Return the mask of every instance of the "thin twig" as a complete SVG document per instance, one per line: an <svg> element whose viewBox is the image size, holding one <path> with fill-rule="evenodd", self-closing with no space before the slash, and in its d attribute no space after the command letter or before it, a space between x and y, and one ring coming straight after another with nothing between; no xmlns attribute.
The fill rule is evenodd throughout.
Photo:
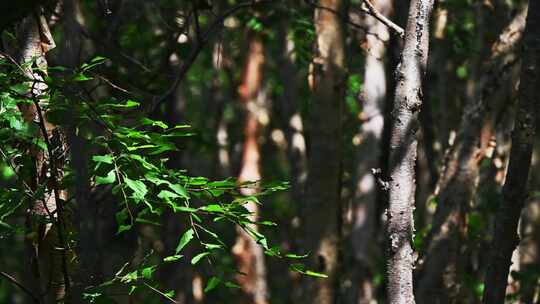
<svg viewBox="0 0 540 304"><path fill-rule="evenodd" d="M359 10L362 12L368 14L372 16L381 22L394 31L402 38L404 38L404 30L398 25L394 23L379 12L376 9L368 0L363 0L367 7L363 7ZM365 26L360 25L351 21L345 16L339 12L334 9L328 7L322 6L318 4L313 1L306 1L309 5L315 8L325 10L331 12L339 17L343 20L348 24L354 27L362 30L367 32Z"/></svg>
<svg viewBox="0 0 540 304"><path fill-rule="evenodd" d="M19 281L9 274L5 272L1 271L0 272L0 276L4 277L6 279L19 288L25 293L32 298L35 303L39 303L40 300L39 299L32 291L19 282Z"/></svg>
<svg viewBox="0 0 540 304"><path fill-rule="evenodd" d="M173 299L164 293L157 289L145 282L143 282L144 285L153 291L159 294L165 298L173 303L178 304L179 304L179 302Z"/></svg>
<svg viewBox="0 0 540 304"><path fill-rule="evenodd" d="M197 58L198 56L210 39L210 36L214 33L216 28L223 27L223 23L226 18L234 14L241 9L248 8L263 4L276 3L280 1L268 0L262 1L248 1L240 3L231 8L219 16L215 18L201 37L189 56L179 70L175 79L170 87L160 96L155 97L149 109L149 113L153 113L159 106L162 103L175 92L182 79L183 79Z"/></svg>
<svg viewBox="0 0 540 304"><path fill-rule="evenodd" d="M118 90L124 93L131 95L135 95L135 94L115 84L111 81L103 76L98 74L93 74L97 77L103 81L108 84L113 88Z"/></svg>
<svg viewBox="0 0 540 304"><path fill-rule="evenodd" d="M394 31L402 38L404 38L404 34L405 32L403 28L393 22L378 11L369 0L364 0L363 3L366 6L362 6L361 9L364 12L370 15L375 18L388 27Z"/></svg>
<svg viewBox="0 0 540 304"><path fill-rule="evenodd" d="M63 207L59 192L59 184L57 178L57 170L52 147L45 124L44 116L41 108L39 104L39 100L34 95L34 103L39 120L38 124L42 132L49 156L49 161L50 173L55 201L56 202L57 222L57 230L62 252L62 269L66 293L69 294L71 286L67 263L66 251L67 245L65 237L63 214ZM46 202L44 201L45 208L48 208ZM51 220L55 220L52 217Z"/></svg>
<svg viewBox="0 0 540 304"><path fill-rule="evenodd" d="M130 219L130 225L131 227L134 223L134 217L132 212L129 206L126 193L122 184L121 178L122 176L118 166L115 159L113 151L108 147L107 148L112 156L112 160L114 165L115 175L116 173L118 185L122 193L124 201L125 207L129 215Z"/></svg>
<svg viewBox="0 0 540 304"><path fill-rule="evenodd" d="M0 152L1 156L10 167L14 173L17 177L17 180L21 181L22 183L30 194L24 193L32 198L34 197L34 192L31 188L26 182L20 175L16 167L13 163L12 159L10 159L4 151L0 147Z"/></svg>

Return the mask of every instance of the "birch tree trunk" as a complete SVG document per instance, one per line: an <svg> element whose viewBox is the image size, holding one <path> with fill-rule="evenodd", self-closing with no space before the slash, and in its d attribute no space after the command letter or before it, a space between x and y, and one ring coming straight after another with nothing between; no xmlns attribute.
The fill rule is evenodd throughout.
<svg viewBox="0 0 540 304"><path fill-rule="evenodd" d="M338 259L341 231L341 204L340 199L342 138L341 121L345 84L345 59L343 26L337 14L344 15L345 1L339 0L324 0L319 2L319 7L315 9L314 19L316 32L314 54L309 81L312 91L312 101L309 126L310 142L308 152L308 176L306 186L306 202L304 206L304 233L306 249L310 252L311 266L315 271L322 272L329 276L325 279L306 278L307 285L303 295L303 299L311 299L312 303L319 304L327 304L334 303L337 296L338 272Z"/></svg>
<svg viewBox="0 0 540 304"><path fill-rule="evenodd" d="M524 35L522 53L522 63L520 81L519 95L514 128L512 136L512 144L506 178L503 188L503 200L496 217L494 234L490 258L486 275L483 303L487 304L504 303L505 294L512 254L519 242L517 231L518 222L526 199L528 195L527 187L536 128L536 117L539 105L538 100L540 93L540 3L536 1L529 1L529 6Z"/></svg>
<svg viewBox="0 0 540 304"><path fill-rule="evenodd" d="M388 221L387 226L387 277L388 281L387 290L388 303L397 304L407 304L414 303L412 270L414 265L413 251L411 245L414 227L413 219L414 201L416 187L414 170L417 152L417 143L416 134L418 127L418 114L422 101L422 79L426 69L429 45L429 23L433 5L433 0L411 0L405 36L405 42L401 60L396 70L396 86L394 106L392 118L389 171L390 169L389 194L389 208L387 212Z"/></svg>
<svg viewBox="0 0 540 304"><path fill-rule="evenodd" d="M43 108L47 102L47 88L41 75L26 67L24 73L28 80L30 89L26 97L34 103L18 105L24 119L29 123L38 125L39 131L35 136L46 142L46 149L34 147L30 148L30 155L33 161L32 178L28 183L34 192L43 191L30 205L27 216L27 238L28 244L27 248L28 262L31 268L33 279L33 290L40 298L41 303L70 303L70 275L72 263L71 251L68 247L66 230L71 227L69 218L64 211L63 204L66 200L67 194L65 190L60 189L59 183L63 176L64 158L66 146L63 131L46 120L46 112ZM32 14L26 17L16 25L14 41L4 37L5 48L19 64L33 62L32 66L44 70L48 67L45 55L49 50L55 47L47 22L41 14L41 9L36 8Z"/></svg>

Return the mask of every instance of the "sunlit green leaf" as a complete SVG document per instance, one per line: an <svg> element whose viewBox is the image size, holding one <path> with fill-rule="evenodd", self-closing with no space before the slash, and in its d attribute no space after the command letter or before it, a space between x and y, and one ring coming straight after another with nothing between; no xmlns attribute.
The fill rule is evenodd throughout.
<svg viewBox="0 0 540 304"><path fill-rule="evenodd" d="M179 195L173 192L166 190L161 190L158 195L159 198L163 199L172 198L176 198L180 197Z"/></svg>
<svg viewBox="0 0 540 304"><path fill-rule="evenodd" d="M143 199L148 192L146 185L141 181L139 180L131 180L130 178L126 177L125 176L124 180L126 184L134 193L134 197L138 199Z"/></svg>
<svg viewBox="0 0 540 304"><path fill-rule="evenodd" d="M137 280L138 278L138 273L137 271L133 271L121 277L123 278L119 279L124 283L129 283Z"/></svg>
<svg viewBox="0 0 540 304"><path fill-rule="evenodd" d="M322 278L326 278L329 276L327 275L322 273L316 272L310 270L306 270L304 274L310 276Z"/></svg>
<svg viewBox="0 0 540 304"><path fill-rule="evenodd" d="M219 205L215 204L211 204L203 207L201 209L208 212L222 212L225 210Z"/></svg>
<svg viewBox="0 0 540 304"><path fill-rule="evenodd" d="M182 255L174 255L166 257L162 260L165 262L174 262L179 260L184 256Z"/></svg>
<svg viewBox="0 0 540 304"><path fill-rule="evenodd" d="M286 254L285 257L292 259L300 259L307 258L308 256L307 254L303 255L291 254Z"/></svg>
<svg viewBox="0 0 540 304"><path fill-rule="evenodd" d="M116 180L116 176L114 168L113 170L109 171L106 177L96 176L96 185L111 184L115 182Z"/></svg>
<svg viewBox="0 0 540 304"><path fill-rule="evenodd" d="M188 199L189 197L188 193L184 187L178 184L169 184L169 187L175 192L182 197Z"/></svg>
<svg viewBox="0 0 540 304"><path fill-rule="evenodd" d="M194 234L194 230L191 228L190 228L183 234L177 247L175 251L175 254L178 254L193 238Z"/></svg>
<svg viewBox="0 0 540 304"><path fill-rule="evenodd" d="M156 266L150 266L152 267L147 267L143 269L141 273L143 278L147 279L151 279L154 272L155 272L156 268Z"/></svg>
<svg viewBox="0 0 540 304"><path fill-rule="evenodd" d="M109 164L111 164L113 163L113 159L111 155L96 155L92 157L92 160L95 162L101 162Z"/></svg>
<svg viewBox="0 0 540 304"><path fill-rule="evenodd" d="M191 263L193 265L197 264L201 259L210 254L210 252L204 252L202 253L201 253L192 258Z"/></svg>

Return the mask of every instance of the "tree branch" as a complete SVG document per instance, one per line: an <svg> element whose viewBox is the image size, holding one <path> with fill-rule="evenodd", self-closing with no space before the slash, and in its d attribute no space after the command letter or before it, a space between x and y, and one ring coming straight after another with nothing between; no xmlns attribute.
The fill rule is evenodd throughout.
<svg viewBox="0 0 540 304"><path fill-rule="evenodd" d="M404 38L404 34L405 32L403 28L393 22L378 11L369 0L364 0L361 9L361 11L365 13L370 15L375 18L398 34L401 38Z"/></svg>
<svg viewBox="0 0 540 304"><path fill-rule="evenodd" d="M19 281L9 274L5 272L1 271L0 272L0 276L5 278L6 279L11 283L16 286L29 296L32 298L33 302L38 303L39 303L39 298L29 289L19 282Z"/></svg>
<svg viewBox="0 0 540 304"><path fill-rule="evenodd" d="M378 20L395 32L403 39L404 37L404 29L390 20L379 12L373 5L369 0L363 0L367 7L362 7L358 10L363 13L370 15ZM338 12L328 7L322 6L310 0L305 1L312 7L332 12L342 18L344 22L356 28L363 29L361 30L368 31L365 27L356 23L352 22L347 18Z"/></svg>
<svg viewBox="0 0 540 304"><path fill-rule="evenodd" d="M174 81L167 91L163 94L154 98L149 110L150 113L154 112L162 102L172 95L195 61L200 53L208 42L215 29L223 26L223 23L226 18L234 14L241 9L248 8L263 4L277 3L279 1L271 0L262 0L260 1L246 1L238 4L226 11L221 15L215 18L206 31L202 35L197 38L197 42L194 49L181 67Z"/></svg>

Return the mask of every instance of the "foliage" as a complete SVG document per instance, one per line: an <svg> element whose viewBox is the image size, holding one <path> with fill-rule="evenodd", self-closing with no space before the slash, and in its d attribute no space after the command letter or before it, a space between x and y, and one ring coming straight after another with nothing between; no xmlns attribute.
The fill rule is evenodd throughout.
<svg viewBox="0 0 540 304"><path fill-rule="evenodd" d="M215 274L208 279L205 292L212 290L219 286L234 288L238 287L230 278L236 270L218 271L220 256L229 254L230 245L225 242L217 225L222 222L239 226L260 245L268 256L294 261L304 257L292 254L282 254L279 248L270 245L265 235L253 226L276 226L272 221L252 221L250 212L244 205L250 202L261 204L260 198L288 188L287 183L246 183L239 185L235 179L212 180L199 176L190 176L185 170L171 169L167 164L169 152L175 151L192 136L193 132L189 125L170 126L162 121L150 119L137 100L107 96L95 99L86 89L100 77L94 70L108 61L103 57L97 57L73 71L58 66L38 73L51 75L44 78L48 88L42 97L40 104L49 122L59 125L66 132L72 132L87 142L91 156L89 165L92 191L110 191L117 200L116 210L117 234L123 234L141 225L161 226L160 217L168 211L181 217L189 227L178 239L176 250L156 261L156 255L151 251L139 262L128 261L116 272L115 276L85 291L85 298L91 302L102 303L113 301L107 297L107 290L113 286L125 286L128 294L132 294L141 289L148 289L162 297L172 299L174 291L161 292L155 281L156 270L168 263L189 263L196 266L205 261L215 268ZM0 228L15 231L9 219L21 213L44 191L43 186L34 191L25 184L31 175L32 160L28 149L48 149L42 140L37 139L37 126L24 120L18 107L24 104L31 104L33 96L29 96L30 87L40 80L24 78L24 69L32 68L32 62L22 67L16 65L4 58L0 63L0 116L3 164L8 165L13 175L13 186L4 188L0 192ZM68 161L66 174L60 184L71 193L75 192L74 175L78 174L77 169ZM304 274L319 277L325 275L308 270L296 261L290 268ZM183 251L188 245L200 252L189 261L184 261ZM256 195L244 196L238 192L241 187L257 187L261 189ZM78 206L73 195L67 201L66 207L73 209Z"/></svg>

